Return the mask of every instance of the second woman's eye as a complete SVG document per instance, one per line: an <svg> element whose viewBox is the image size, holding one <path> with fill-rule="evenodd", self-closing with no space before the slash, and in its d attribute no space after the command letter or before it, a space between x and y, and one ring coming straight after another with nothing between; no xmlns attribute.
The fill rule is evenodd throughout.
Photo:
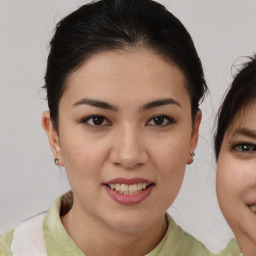
<svg viewBox="0 0 256 256"><path fill-rule="evenodd" d="M84 123L88 124L90 126L105 126L110 125L110 123L104 116L98 115L92 115L94 116L90 116L82 119L81 122Z"/></svg>
<svg viewBox="0 0 256 256"><path fill-rule="evenodd" d="M148 121L147 124L149 126L166 126L172 123L176 123L175 122L171 117L163 115L157 115L159 116L155 116Z"/></svg>
<svg viewBox="0 0 256 256"><path fill-rule="evenodd" d="M238 144L240 145L235 145L234 148L236 151L243 152L249 152L256 151L256 145L252 144Z"/></svg>

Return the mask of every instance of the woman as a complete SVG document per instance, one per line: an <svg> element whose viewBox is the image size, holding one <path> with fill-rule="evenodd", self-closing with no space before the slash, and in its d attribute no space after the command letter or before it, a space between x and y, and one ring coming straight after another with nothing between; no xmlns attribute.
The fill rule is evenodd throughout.
<svg viewBox="0 0 256 256"><path fill-rule="evenodd" d="M251 58L249 62L245 63L242 69L236 76L219 110L217 131L215 137L215 150L216 158L218 163L217 168L217 193L220 206L223 213L234 233L238 243L245 256L256 256L256 231L255 227L256 223L256 174L255 170L256 164L256 109L255 105L256 99L256 58Z"/></svg>
<svg viewBox="0 0 256 256"><path fill-rule="evenodd" d="M182 182L186 165L193 162L194 150L197 143L201 114L198 106L207 89L201 64L190 36L182 24L161 5L149 0L102 0L83 6L63 19L57 26L55 34L52 40L45 78L49 110L43 113L42 123L48 137L56 165L65 166L72 191L57 200L50 210L46 213L23 223L16 229L1 236L1 249L5 255L59 255L198 255L211 255L201 243L185 232L165 213L176 197Z"/></svg>

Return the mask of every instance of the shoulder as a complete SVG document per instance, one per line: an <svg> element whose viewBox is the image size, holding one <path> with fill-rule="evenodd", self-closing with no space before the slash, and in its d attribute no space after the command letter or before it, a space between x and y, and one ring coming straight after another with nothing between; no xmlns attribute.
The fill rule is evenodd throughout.
<svg viewBox="0 0 256 256"><path fill-rule="evenodd" d="M12 255L11 250L11 245L13 238L14 230L11 230L5 233L0 235L0 255L3 256L10 256Z"/></svg>
<svg viewBox="0 0 256 256"><path fill-rule="evenodd" d="M230 241L223 250L222 250L217 254L215 255L218 256L240 256L244 255L242 254L240 249L236 241L236 239L235 241L234 239Z"/></svg>
<svg viewBox="0 0 256 256"><path fill-rule="evenodd" d="M179 255L200 256L243 256L239 247L237 243L234 239L229 242L223 250L216 254L211 253L205 246L204 244L203 244L191 235L183 230L181 227L176 224L172 218L168 215L167 214L167 218L169 225L168 229L167 234L170 234L166 244L170 243L171 244L174 240L175 242L175 247L171 248L177 251L177 254L174 255Z"/></svg>
<svg viewBox="0 0 256 256"><path fill-rule="evenodd" d="M49 233L47 228L49 223L53 225L50 227L58 225L61 226L60 217L60 211L64 212L69 210L72 206L71 193L69 192L59 198L55 201L50 209L47 213L42 213L38 215L28 219L22 222L14 229L0 235L0 256L12 256L12 252L11 247L15 242L17 237L22 239L17 240L22 241L22 246L24 245L23 240L28 239L25 241L33 241L33 243L38 242L35 246L39 244L42 248L42 242L44 238L44 232Z"/></svg>
<svg viewBox="0 0 256 256"><path fill-rule="evenodd" d="M166 255L168 255L168 253L175 252L174 256L175 255L180 255L199 256L209 256L211 255L207 248L201 242L196 239L191 235L183 230L180 226L177 225L171 217L167 214L166 217L168 222L167 239L164 248L162 248L166 250Z"/></svg>
<svg viewBox="0 0 256 256"><path fill-rule="evenodd" d="M169 246L172 250L176 250L177 252L178 253L174 255L178 255L201 256L243 256L239 247L237 243L234 239L229 242L223 250L216 254L210 253L208 249L199 241L188 233L184 231L181 227L176 224L172 218L168 215L167 216L166 215L169 226L168 224L168 229L167 233L168 237L166 244L167 246L169 242ZM175 242L175 247L170 245Z"/></svg>
<svg viewBox="0 0 256 256"><path fill-rule="evenodd" d="M10 256L14 254L21 255L26 255L28 254L23 254L25 248L30 248L30 245L36 246L41 245L39 242L43 241L43 222L45 214L40 214L40 215L33 217L22 222L13 230L7 232L1 235L0 236L0 256Z"/></svg>

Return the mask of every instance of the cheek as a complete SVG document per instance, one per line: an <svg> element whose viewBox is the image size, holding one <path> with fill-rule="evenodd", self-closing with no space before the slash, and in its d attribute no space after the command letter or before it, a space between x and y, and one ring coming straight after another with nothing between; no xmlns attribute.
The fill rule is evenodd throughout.
<svg viewBox="0 0 256 256"><path fill-rule="evenodd" d="M81 166L85 165L91 157L92 151L90 151L88 146L87 145L82 143L82 141L76 141L72 139L64 141L62 141L61 149L64 163L64 164L67 170L69 170L69 166L73 166L73 167L75 170L78 168L74 168L75 167Z"/></svg>
<svg viewBox="0 0 256 256"><path fill-rule="evenodd" d="M227 155L220 158L218 162L217 171L217 181L216 183L218 199L221 207L226 207L226 205L232 208L238 205L247 205L251 204L256 203L256 174L255 169L256 165L254 161L244 159L240 159Z"/></svg>
<svg viewBox="0 0 256 256"><path fill-rule="evenodd" d="M156 165L159 172L162 177L162 182L170 182L171 179L173 185L175 181L176 182L182 182L184 172L188 158L189 154L190 144L188 137L180 136L176 134L176 136L172 136L168 137L163 140L159 140L154 142L154 144L159 146L155 147L151 146L152 151L151 152L151 156L152 162Z"/></svg>
<svg viewBox="0 0 256 256"><path fill-rule="evenodd" d="M217 188L218 198L221 199L227 197L236 197L239 195L241 188L241 178L238 170L239 168L237 162L232 158L228 156L230 155L220 155L217 166L216 186Z"/></svg>
<svg viewBox="0 0 256 256"><path fill-rule="evenodd" d="M104 141L101 141L101 143L97 143L97 140L93 140L90 136L86 136L83 134L75 133L77 134L73 136L67 136L67 134L63 134L61 142L61 149L63 161L68 177L72 187L73 184L79 184L79 183L88 185L91 180L97 180L99 176L99 171L103 168L101 168L104 163L107 154L106 147L104 147Z"/></svg>
<svg viewBox="0 0 256 256"><path fill-rule="evenodd" d="M101 158L100 158L103 153L102 149L107 147L103 145L107 144L106 143L106 136L100 136L91 132L86 131L85 127L75 124L75 125L69 120L64 119L60 126L63 130L60 130L60 134L61 150L65 167L68 168L69 165L76 166L88 166L91 162L98 163Z"/></svg>
<svg viewBox="0 0 256 256"><path fill-rule="evenodd" d="M256 164L255 160L253 161L251 161L251 165L246 167L248 168L245 171L244 169L243 182L243 191L241 195L243 201L248 205L255 205L256 203Z"/></svg>
<svg viewBox="0 0 256 256"><path fill-rule="evenodd" d="M97 196L98 191L101 185L99 170L101 170L101 165L100 152L97 151L97 148L92 147L87 144L80 143L71 143L63 145L63 156L65 168L70 185L73 191L76 196L80 197L80 202L86 201L92 199L92 195ZM90 191L90 193L87 192Z"/></svg>
<svg viewBox="0 0 256 256"><path fill-rule="evenodd" d="M156 188L158 197L161 197L161 200L157 200L155 204L155 209L162 209L162 212L166 211L174 201L180 189L184 176L186 166L187 158L189 151L188 143L183 143L185 142L180 140L176 137L169 140L165 139L165 143L159 143L162 142L158 140L158 147L154 147L154 151L150 151L150 155L151 163L153 163L157 181L158 186ZM153 149L153 147L150 148Z"/></svg>
<svg viewBox="0 0 256 256"><path fill-rule="evenodd" d="M240 176L237 171L237 165L235 160L229 158L229 155L220 155L218 161L217 169L216 184L216 189L219 205L224 216L232 229L236 225L237 219L241 217L238 213L243 208L243 204L241 204L240 196L242 190Z"/></svg>

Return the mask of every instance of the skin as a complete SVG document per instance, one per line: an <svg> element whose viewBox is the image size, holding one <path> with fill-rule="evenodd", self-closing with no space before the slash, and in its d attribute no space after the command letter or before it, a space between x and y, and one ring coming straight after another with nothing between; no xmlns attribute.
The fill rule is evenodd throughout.
<svg viewBox="0 0 256 256"><path fill-rule="evenodd" d="M59 103L59 132L55 131L50 120L49 111L43 114L42 123L47 134L54 157L58 157L60 165L65 167L74 195L74 203L72 208L62 219L63 224L71 237L86 255L144 255L152 250L161 240L167 229L165 213L176 197L182 183L186 164L193 163L193 158L189 155L195 148L197 143L199 126L201 119L201 111L197 115L192 125L190 99L185 86L186 80L182 71L173 63L164 59L152 51L144 49L112 51L95 55L88 60L76 71L71 74L68 80L67 87ZM133 205L124 205L112 200L102 183L115 178L143 178L154 182L153 188L148 197L141 202ZM88 105L82 99L98 100L110 104L113 109ZM94 119L84 120L91 115L101 115L105 118L101 125L95 125ZM167 116L160 125L156 125L155 115L163 115ZM161 100L161 106L153 106L149 107L149 103ZM173 99L168 103L163 103L163 99Z"/></svg>
<svg viewBox="0 0 256 256"><path fill-rule="evenodd" d="M256 109L255 105L251 107L236 120L234 122L226 132L222 143L217 166L217 193L220 206L223 213L226 219L233 231L241 249L246 256L256 256L256 215L250 207L256 204L256 152L253 145L256 145Z"/></svg>

